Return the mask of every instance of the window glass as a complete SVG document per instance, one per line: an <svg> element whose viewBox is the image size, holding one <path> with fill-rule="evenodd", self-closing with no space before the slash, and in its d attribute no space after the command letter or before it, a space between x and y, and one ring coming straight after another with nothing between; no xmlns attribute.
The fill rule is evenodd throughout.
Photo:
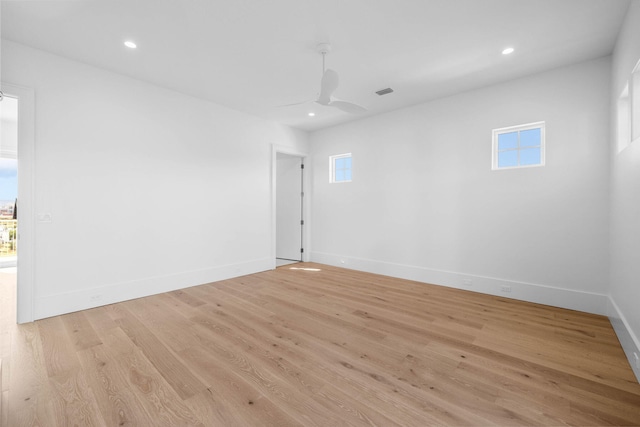
<svg viewBox="0 0 640 427"><path fill-rule="evenodd" d="M518 132L511 132L509 133L503 133L498 136L498 149L503 150L517 148L518 144Z"/></svg>
<svg viewBox="0 0 640 427"><path fill-rule="evenodd" d="M545 140L545 122L538 122L529 124L497 129L493 129L493 153L492 170L511 168L538 166L544 166Z"/></svg>
<svg viewBox="0 0 640 427"><path fill-rule="evenodd" d="M519 133L520 139L520 147L539 146L540 144L540 128L524 130Z"/></svg>
<svg viewBox="0 0 640 427"><path fill-rule="evenodd" d="M520 165L535 165L540 164L541 158L540 152L540 148L526 148L520 150Z"/></svg>
<svg viewBox="0 0 640 427"><path fill-rule="evenodd" d="M352 178L352 159L350 153L330 156L330 183L350 182Z"/></svg>
<svg viewBox="0 0 640 427"><path fill-rule="evenodd" d="M629 100L631 105L630 106L630 141L636 141L640 136L640 60L634 69L631 78L631 84Z"/></svg>
<svg viewBox="0 0 640 427"><path fill-rule="evenodd" d="M498 167L514 167L518 165L518 160L517 151L513 150L514 151L508 151L502 152L498 154Z"/></svg>

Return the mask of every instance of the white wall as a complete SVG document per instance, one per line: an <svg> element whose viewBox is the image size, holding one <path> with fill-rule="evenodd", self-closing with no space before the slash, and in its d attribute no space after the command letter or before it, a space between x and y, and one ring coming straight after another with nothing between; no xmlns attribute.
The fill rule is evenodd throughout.
<svg viewBox="0 0 640 427"><path fill-rule="evenodd" d="M313 260L428 282L500 295L502 286L512 286L510 297L601 313L605 313L608 288L608 155L610 58L604 58L493 86L313 133L311 137L313 164ZM491 171L491 129L546 120L547 152L546 167L515 170ZM328 156L346 152L353 153L353 182L348 184L328 184Z"/></svg>
<svg viewBox="0 0 640 427"><path fill-rule="evenodd" d="M613 127L611 138L611 265L610 288L612 304L610 315L613 324L638 378L640 378L640 370L633 359L633 351L640 355L640 183L640 140L636 140L618 153L615 130ZM632 2L619 36L612 62L611 104L614 121L617 97L622 91L634 67L640 58L640 0Z"/></svg>
<svg viewBox="0 0 640 427"><path fill-rule="evenodd" d="M35 317L40 318L80 309L268 269L271 265L271 145L277 144L306 150L307 134L201 100L7 41L2 41L2 77L4 82L34 88L36 121L35 212L52 214L52 223L37 223L35 234Z"/></svg>

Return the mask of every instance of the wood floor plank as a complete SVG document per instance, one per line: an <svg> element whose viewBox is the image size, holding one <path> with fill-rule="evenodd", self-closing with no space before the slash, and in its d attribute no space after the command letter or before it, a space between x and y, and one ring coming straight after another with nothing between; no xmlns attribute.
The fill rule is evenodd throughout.
<svg viewBox="0 0 640 427"><path fill-rule="evenodd" d="M70 337L74 345L76 351L80 351L102 343L92 326L83 312L77 312L60 316L66 328L68 336Z"/></svg>
<svg viewBox="0 0 640 427"><path fill-rule="evenodd" d="M8 389L0 394L1 403L0 404L0 427L9 425L8 424L8 410L5 408L8 408L8 396L9 394Z"/></svg>
<svg viewBox="0 0 640 427"><path fill-rule="evenodd" d="M10 368L9 364L11 360L11 346L12 336L14 333L13 331L8 329L0 332L0 359L3 365L0 374L0 393L8 390Z"/></svg>
<svg viewBox="0 0 640 427"><path fill-rule="evenodd" d="M294 419L303 424L321 426L327 424L335 424L339 421L334 413L329 413L310 399L306 398L303 390L285 381L279 371L270 371L265 364L261 363L241 346L226 340L221 342L225 333L219 325L202 318L193 320L199 326L198 338L201 344L209 353L209 358L215 358L228 369L246 379L269 400L275 403L286 413Z"/></svg>
<svg viewBox="0 0 640 427"><path fill-rule="evenodd" d="M102 344L78 352L84 375L96 398L97 407L107 426L135 426L144 425L151 418L156 425L161 424L161 420L155 417L155 412L147 412L137 396L130 388L127 379L129 373L113 355Z"/></svg>
<svg viewBox="0 0 640 427"><path fill-rule="evenodd" d="M209 406L210 417L222 422L222 425L256 425L293 426L302 425L289 416L270 399L259 391L255 384L246 380L217 357L212 357L210 348L196 346L183 352L184 359L190 361L196 368L198 373L208 385L207 391L187 400L194 405L199 401Z"/></svg>
<svg viewBox="0 0 640 427"><path fill-rule="evenodd" d="M179 300L192 307L197 307L205 304L203 301L192 295L187 291L183 290L177 290L175 291L169 292L169 295Z"/></svg>
<svg viewBox="0 0 640 427"><path fill-rule="evenodd" d="M193 307L166 293L153 296L159 301L165 304L165 306L170 307L176 312L186 319L198 313L198 307Z"/></svg>
<svg viewBox="0 0 640 427"><path fill-rule="evenodd" d="M265 404L264 399L253 398L251 407L255 406L261 409L255 412L251 409L247 409L248 403L244 401L241 403L232 399L219 398L208 391L197 394L184 402L193 412L200 419L202 419L205 426L248 426L252 425L275 426L295 426L299 425L290 419L282 419L283 414L274 414L274 412L264 408ZM237 395L239 391L234 389L230 394Z"/></svg>
<svg viewBox="0 0 640 427"><path fill-rule="evenodd" d="M94 331L99 335L102 332L118 327L118 326L115 322L109 315L104 307L98 307L93 309L85 310L82 312L89 322Z"/></svg>
<svg viewBox="0 0 640 427"><path fill-rule="evenodd" d="M575 348L568 343L542 339L534 336L527 339L514 342L512 333L499 329L495 330L489 328L481 333L474 342L477 345L494 348L499 347L504 348L504 352L525 360L535 360L540 363L590 379L596 378L617 387L626 388L629 383L632 390L634 378L628 375L629 369L619 363L619 352L607 354L611 349L602 349L602 346L594 345L589 346L589 351L582 354L572 354L571 350ZM544 353L540 353L538 349L548 347ZM597 367L597 372L594 372L593 366Z"/></svg>
<svg viewBox="0 0 640 427"><path fill-rule="evenodd" d="M76 351L62 321L61 316L44 319L36 322L42 344L46 368L49 376L57 376L79 367L79 362L76 356Z"/></svg>
<svg viewBox="0 0 640 427"><path fill-rule="evenodd" d="M148 419L148 425L161 426L177 426L181 425L196 426L204 426L202 422L185 404L177 392L165 379L161 373L146 356L144 352L137 346L122 329L116 328L100 336L105 346L104 347L116 364L116 368L126 374L126 381L129 388L136 396L145 409L146 414L137 414Z"/></svg>
<svg viewBox="0 0 640 427"><path fill-rule="evenodd" d="M154 297L147 298L128 301L125 306L141 323L149 325L154 325L153 332L159 340L166 344L168 348L177 353L193 345L195 338L190 332L191 324L189 320L164 302L161 298Z"/></svg>
<svg viewBox="0 0 640 427"><path fill-rule="evenodd" d="M471 424L469 414L466 423L464 414L454 414L436 403L421 400L415 393L415 389L402 378L388 379L376 373L379 368L357 369L352 363L362 363L361 347L350 345L356 335L345 333L339 329L332 329L316 322L303 320L302 316L296 316L295 326L285 320L272 317L272 323L276 326L276 336L282 344L294 349L301 349L306 352L305 368L320 377L330 378L330 382L340 384L343 389L351 389L354 394L371 403L372 407L386 408L390 412L402 411L405 425L419 425L426 422L438 424ZM370 389L372 380L381 384L389 392L383 396L370 394ZM477 421L483 420L479 415L472 418ZM354 351L349 350L354 346Z"/></svg>
<svg viewBox="0 0 640 427"><path fill-rule="evenodd" d="M243 351L253 355L281 378L286 379L296 385L298 391L314 399L321 393L325 396L341 403L334 411L338 419L330 419L323 415L324 420L336 425L341 420L359 424L364 422L376 425L395 425L394 421L377 412L374 408L368 407L366 414L362 412L362 405L357 404L321 377L299 367L308 358L299 352L288 350L278 344L279 339L271 333L265 333L246 324L242 321L251 313L243 313L241 317L235 316L229 311L225 311L225 307L217 306L209 309L203 308L208 317L198 317L193 320L206 326L210 321L219 323L222 327L215 328L219 333L224 334L227 339L242 347ZM327 399L320 399L319 403L323 406Z"/></svg>
<svg viewBox="0 0 640 427"><path fill-rule="evenodd" d="M572 426L640 425L640 388L607 317L312 263L300 263L273 270L42 320L26 325L14 325L14 315L0 314L0 356L3 366L1 423L7 426L111 425L152 426L327 426L425 426L429 425ZM12 297L0 288L0 300Z"/></svg>
<svg viewBox="0 0 640 427"><path fill-rule="evenodd" d="M324 396L321 403L327 403L327 400L341 403L334 411L338 410L338 414L342 413L345 419L357 418L354 422L369 422L375 425L395 425L396 421L376 412L382 403L374 401L375 405L361 403L359 399L350 399L341 390L342 377L337 382L327 376L324 370L317 369L317 364L322 363L322 359L314 349L306 349L301 335L296 333L292 330L279 326L280 322L272 318L273 322L261 319L260 315L270 318L273 314L268 311L250 304L243 304L242 300L226 297L223 304L217 304L215 309L211 308L211 312L223 315L218 319L233 328L244 332L252 338L249 342L258 342L276 357L270 359L277 364L278 370L283 370L302 386L301 390ZM313 375L316 379L309 379L307 375L300 375L299 368L287 367L286 362L294 363L300 366L306 366L303 371ZM409 425L416 424L417 420L407 423L407 419L412 420L405 412L401 425ZM320 379L326 380L324 386L318 391L318 386ZM315 369L308 369L307 364L313 364ZM368 409L363 413L363 407ZM226 307L230 310L225 313Z"/></svg>
<svg viewBox="0 0 640 427"><path fill-rule="evenodd" d="M92 391L81 369L75 367L74 369L63 372L49 378L52 400L52 404L54 420L55 425L64 426L84 426L88 427L99 426L106 426L101 413L94 409L98 406Z"/></svg>
<svg viewBox="0 0 640 427"><path fill-rule="evenodd" d="M8 427L31 426L45 426L52 425L52 419L51 394L42 346L38 329L35 323L16 326L12 342L11 365L11 371L9 379L8 400L5 408Z"/></svg>
<svg viewBox="0 0 640 427"><path fill-rule="evenodd" d="M159 340L153 332L153 325L147 326L141 322L125 308L124 310L126 314L122 317L116 320L117 324L142 351L148 359L182 399L185 399L205 390L206 388L170 350L168 345Z"/></svg>

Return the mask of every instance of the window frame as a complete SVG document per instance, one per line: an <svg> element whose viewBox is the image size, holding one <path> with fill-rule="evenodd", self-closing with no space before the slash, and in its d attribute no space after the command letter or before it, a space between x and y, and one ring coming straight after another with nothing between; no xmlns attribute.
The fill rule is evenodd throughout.
<svg viewBox="0 0 640 427"><path fill-rule="evenodd" d="M494 129L492 131L492 170L503 170L539 167L545 166L545 159L546 121L539 121L531 123ZM499 135L508 133L517 132L519 133L530 129L540 129L540 164L522 165L499 167L498 162L498 155L501 151L498 150L498 139ZM519 162L519 153L522 148L520 146L518 141L518 147L511 150L518 152L518 164Z"/></svg>
<svg viewBox="0 0 640 427"><path fill-rule="evenodd" d="M352 153L342 153L344 154L333 155L329 157L330 168L329 181L331 183L345 183L352 182L352 179L346 180L336 180L336 160L346 158L351 158L351 165L349 169L351 173L351 178L353 171L353 164Z"/></svg>
<svg viewBox="0 0 640 427"><path fill-rule="evenodd" d="M629 113L629 143L633 143L640 138L640 60L639 60L632 71L630 78L627 84L629 108L628 115Z"/></svg>
<svg viewBox="0 0 640 427"><path fill-rule="evenodd" d="M640 59L632 70L626 82L622 91L616 100L615 111L616 138L617 150L618 153L622 152L626 147L640 139Z"/></svg>
<svg viewBox="0 0 640 427"><path fill-rule="evenodd" d="M617 132L616 135L618 152L620 152L626 148L632 141L632 107L631 103L629 82L627 81L623 90L617 100L616 109Z"/></svg>

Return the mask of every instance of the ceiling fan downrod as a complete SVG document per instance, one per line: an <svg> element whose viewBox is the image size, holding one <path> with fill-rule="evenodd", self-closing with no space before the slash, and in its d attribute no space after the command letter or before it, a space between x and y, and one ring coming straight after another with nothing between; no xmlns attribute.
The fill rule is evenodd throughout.
<svg viewBox="0 0 640 427"><path fill-rule="evenodd" d="M323 74L326 70L325 65L325 59L326 55L330 52L332 48L330 43L319 43L316 47L316 51L321 54L322 54L322 68Z"/></svg>

